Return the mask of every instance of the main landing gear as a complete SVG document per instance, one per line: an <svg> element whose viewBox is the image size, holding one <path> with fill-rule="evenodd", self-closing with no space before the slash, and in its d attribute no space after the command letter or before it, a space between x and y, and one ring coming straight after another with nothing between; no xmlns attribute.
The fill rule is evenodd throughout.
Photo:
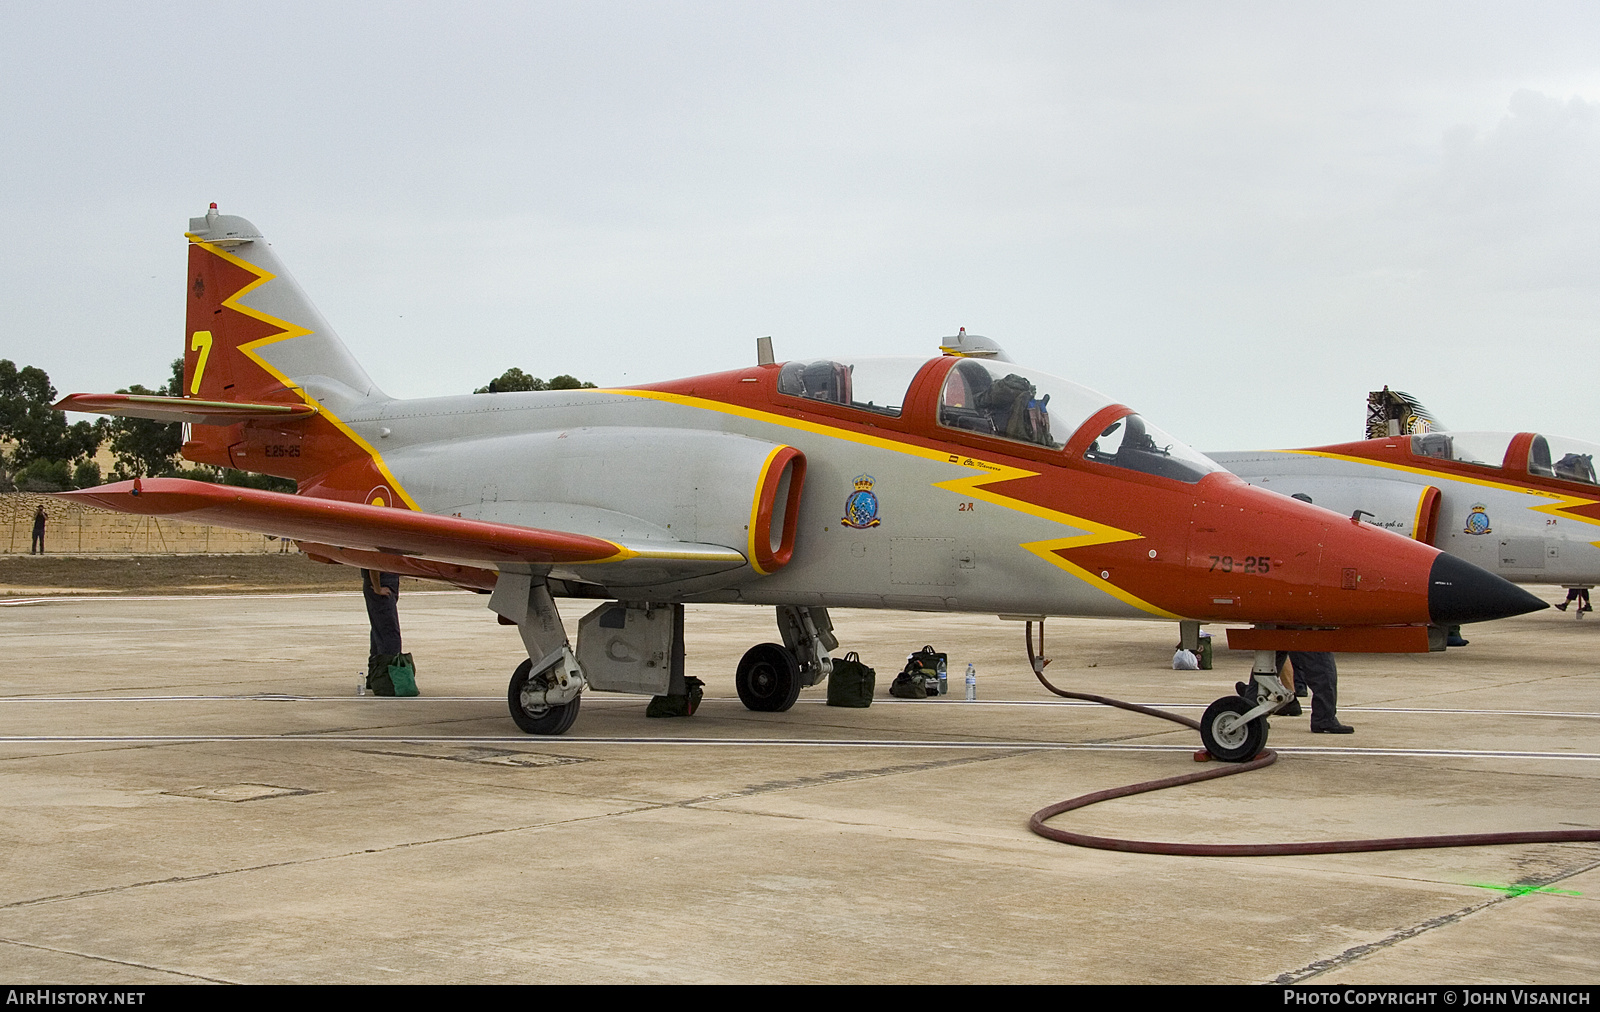
<svg viewBox="0 0 1600 1012"><path fill-rule="evenodd" d="M519 728L526 733L540 735L557 735L565 733L577 718L581 702L581 694L574 695L568 703L550 704L544 701L548 693L540 688L537 680L530 688L530 678L533 662L525 659L514 671L508 689L508 703L512 718Z"/></svg>
<svg viewBox="0 0 1600 1012"><path fill-rule="evenodd" d="M794 705L802 688L817 684L831 674L832 662L828 652L838 646L826 608L779 606L777 610L777 620L784 644L764 643L751 648L740 661L736 673L736 690L745 708L759 712L784 712Z"/></svg>
<svg viewBox="0 0 1600 1012"><path fill-rule="evenodd" d="M735 687L740 699L747 709L760 712L782 712L788 710L797 700L801 687L799 665L793 653L780 644L764 643L751 648L742 657L737 667Z"/></svg>
<svg viewBox="0 0 1600 1012"><path fill-rule="evenodd" d="M502 623L516 626L529 656L513 672L507 691L508 708L516 725L527 734L558 735L566 732L576 720L585 688L652 695L651 716L688 716L694 707L677 705L692 691L684 673L683 604L625 601L603 603L580 620L576 654L572 648L544 577L502 570L488 605ZM822 682L833 670L829 652L838 646L826 608L779 606L776 617L783 643L763 643L747 651L736 672L737 693L747 709L779 713L792 707L801 689Z"/></svg>
<svg viewBox="0 0 1600 1012"><path fill-rule="evenodd" d="M1201 720L1200 732L1206 751L1218 760L1237 763L1251 760L1264 749L1270 728L1266 717L1285 706L1295 698L1291 690L1285 689L1279 677L1275 650L1256 650L1250 682L1245 683L1246 694L1219 698L1207 708Z"/></svg>
<svg viewBox="0 0 1600 1012"><path fill-rule="evenodd" d="M508 704L514 723L527 734L558 735L569 729L579 713L581 694L587 682L567 639L564 627L545 582L525 574L502 572L488 606L500 616L503 623L516 625L529 655L513 672L508 688Z"/></svg>

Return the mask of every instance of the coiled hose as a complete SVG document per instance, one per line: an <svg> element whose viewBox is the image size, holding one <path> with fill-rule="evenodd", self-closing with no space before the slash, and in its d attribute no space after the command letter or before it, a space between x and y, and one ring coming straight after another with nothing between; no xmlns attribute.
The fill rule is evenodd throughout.
<svg viewBox="0 0 1600 1012"><path fill-rule="evenodd" d="M1243 763L1224 764L1209 769L1091 793L1053 804L1034 813L1028 823L1032 833L1062 843L1096 849L1167 855L1236 857L1301 855L1557 842L1600 842L1600 830L1533 831L1262 844L1195 844L1130 840L1077 833L1045 825L1048 819L1104 801L1250 772L1273 764L1279 756L1268 748L1253 759ZM1060 697L1102 704L1169 720L1199 731L1198 721L1159 709L1099 695L1066 691L1055 686L1043 675L1043 622L1040 626L1039 650L1036 655L1030 621L1026 630L1029 664L1043 687Z"/></svg>

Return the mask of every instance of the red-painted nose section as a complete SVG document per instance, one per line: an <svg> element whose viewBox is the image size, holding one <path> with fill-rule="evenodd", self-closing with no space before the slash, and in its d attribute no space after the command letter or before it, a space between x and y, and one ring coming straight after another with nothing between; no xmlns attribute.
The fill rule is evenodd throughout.
<svg viewBox="0 0 1600 1012"><path fill-rule="evenodd" d="M1207 497L1192 506L1183 603L1175 610L1188 616L1218 621L1342 626L1428 623L1429 581L1437 549L1278 494L1240 484L1218 483Z"/></svg>
<svg viewBox="0 0 1600 1012"><path fill-rule="evenodd" d="M1176 555L1176 539L1153 532L1144 539L1098 548L1101 557L1083 560L1124 575L1128 589L1166 610L1189 618L1243 624L1271 623L1320 627L1358 627L1461 623L1520 614L1545 606L1536 598L1499 577L1414 540L1266 490L1223 479L1203 483L1205 495L1190 507L1183 567L1138 566L1138 555L1159 544L1161 560Z"/></svg>

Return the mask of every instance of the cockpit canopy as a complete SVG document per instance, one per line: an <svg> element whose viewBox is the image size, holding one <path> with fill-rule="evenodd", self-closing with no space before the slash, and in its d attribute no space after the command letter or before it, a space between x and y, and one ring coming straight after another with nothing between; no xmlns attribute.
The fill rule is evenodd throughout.
<svg viewBox="0 0 1600 1012"><path fill-rule="evenodd" d="M937 423L945 428L1061 451L1089 419L1114 403L1107 397L1071 382L994 359L962 358L948 371L938 401ZM779 394L844 406L881 415L900 417L911 382L926 364L923 359L871 358L848 361L828 359L785 362L776 382ZM1221 467L1137 415L1129 413L1102 426L1084 455L1084 460L1192 483Z"/></svg>
<svg viewBox="0 0 1600 1012"><path fill-rule="evenodd" d="M1530 445L1528 466L1529 474L1595 485L1599 484L1594 463L1595 455L1600 452L1600 446L1565 437L1536 435Z"/></svg>
<svg viewBox="0 0 1600 1012"><path fill-rule="evenodd" d="M1411 452L1415 456L1462 462L1484 467L1520 469L1521 461L1507 460L1509 448L1519 434L1502 432L1452 432L1419 433L1410 437ZM1600 445L1565 437L1533 434L1527 450L1526 470L1529 476L1551 478L1599 486L1594 460L1600 453Z"/></svg>

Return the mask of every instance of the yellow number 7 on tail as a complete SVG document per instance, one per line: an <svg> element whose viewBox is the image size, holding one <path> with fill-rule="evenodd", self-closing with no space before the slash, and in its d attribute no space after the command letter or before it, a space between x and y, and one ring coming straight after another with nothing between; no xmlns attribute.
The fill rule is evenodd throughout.
<svg viewBox="0 0 1600 1012"><path fill-rule="evenodd" d="M211 331L195 331L191 343L191 349L199 352L189 390L190 395L198 395L203 374L213 341Z"/></svg>

